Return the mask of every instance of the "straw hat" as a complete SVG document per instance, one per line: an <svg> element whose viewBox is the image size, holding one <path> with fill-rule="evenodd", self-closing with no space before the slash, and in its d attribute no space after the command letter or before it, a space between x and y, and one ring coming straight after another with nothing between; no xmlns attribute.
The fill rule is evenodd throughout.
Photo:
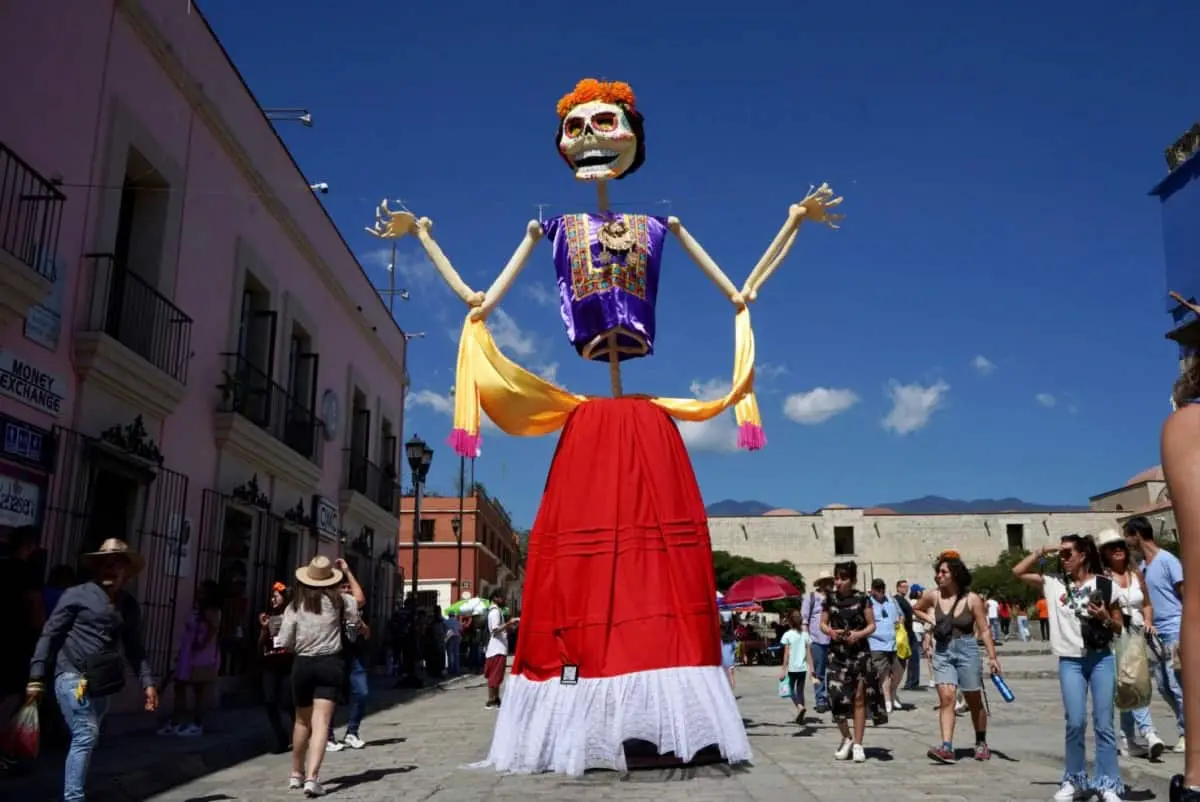
<svg viewBox="0 0 1200 802"><path fill-rule="evenodd" d="M1102 530L1096 537L1095 541L1098 548L1102 548L1112 545L1118 545L1125 546L1125 540L1121 533L1112 528Z"/></svg>
<svg viewBox="0 0 1200 802"><path fill-rule="evenodd" d="M834 579L833 573L826 569L822 569L818 574L814 582L814 587L824 582L832 582Z"/></svg>
<svg viewBox="0 0 1200 802"><path fill-rule="evenodd" d="M121 557L127 560L130 565L130 576L134 576L142 571L145 565L145 559L140 553L130 548L127 543L117 538L109 538L102 542L98 550L82 555L82 560L86 566L91 567L96 563L107 558Z"/></svg>
<svg viewBox="0 0 1200 802"><path fill-rule="evenodd" d="M298 568L295 573L297 580L304 585L314 587L329 587L341 583L343 579L343 572L335 567L327 556L317 555L312 559L308 565Z"/></svg>

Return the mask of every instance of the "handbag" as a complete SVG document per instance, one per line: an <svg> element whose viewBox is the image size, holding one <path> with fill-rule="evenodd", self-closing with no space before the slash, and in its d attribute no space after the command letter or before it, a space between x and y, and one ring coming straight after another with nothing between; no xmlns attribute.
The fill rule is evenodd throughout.
<svg viewBox="0 0 1200 802"><path fill-rule="evenodd" d="M791 693L790 680L787 678L779 679L778 694L779 698L791 698Z"/></svg>
<svg viewBox="0 0 1200 802"><path fill-rule="evenodd" d="M895 628L896 648L896 654L899 659L906 660L911 657L912 651L907 632L902 623L897 623Z"/></svg>
<svg viewBox="0 0 1200 802"><path fill-rule="evenodd" d="M82 671L86 695L95 698L103 698L118 693L124 688L126 680L123 657L115 650L107 649L85 656Z"/></svg>
<svg viewBox="0 0 1200 802"><path fill-rule="evenodd" d="M1145 639L1126 629L1116 641L1116 669L1115 704L1119 711L1130 711L1144 707L1150 703L1152 696L1152 690L1149 652Z"/></svg>

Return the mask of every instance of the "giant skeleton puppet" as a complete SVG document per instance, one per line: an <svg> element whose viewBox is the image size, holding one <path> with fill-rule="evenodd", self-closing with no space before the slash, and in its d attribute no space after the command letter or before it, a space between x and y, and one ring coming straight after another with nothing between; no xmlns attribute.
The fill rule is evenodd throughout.
<svg viewBox="0 0 1200 802"><path fill-rule="evenodd" d="M599 210L529 222L523 241L485 294L468 288L431 235L431 221L381 205L373 233L383 237L416 236L439 273L469 308L459 345L452 444L460 455L474 456L479 446L480 406L503 432L527 437L563 429L532 532L526 570L519 642L487 762L501 771L581 773L590 768L626 768L625 744L636 739L687 762L705 747L716 747L730 763L750 760L750 746L722 664L715 582L705 508L683 443L673 420L704 421L735 407L741 447L755 449L765 444L753 390L754 342L747 305L787 255L805 219L836 227L838 199L825 184L791 207L786 221L739 291L676 218L611 212L607 184L631 175L645 162L644 122L628 84L585 79L558 103L558 151L579 180L596 183ZM652 354L662 250L668 231L735 307L734 370L729 394L715 401L623 395L619 362ZM583 358L609 364L613 398L590 398L571 393L512 363L496 346L485 323L544 235L551 240L562 316L569 339Z"/></svg>

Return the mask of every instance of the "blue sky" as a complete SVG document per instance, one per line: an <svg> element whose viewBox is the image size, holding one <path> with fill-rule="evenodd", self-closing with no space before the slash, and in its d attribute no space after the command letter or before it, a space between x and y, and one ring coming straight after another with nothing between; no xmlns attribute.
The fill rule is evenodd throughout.
<svg viewBox="0 0 1200 802"><path fill-rule="evenodd" d="M962 498L1017 496L1034 501L1078 504L1154 463L1178 356L1166 341L1160 210L1146 192L1166 173L1162 151L1196 119L1195 93L1188 90L1200 4L1060 3L922 2L756 2L753 14L730 14L729 4L606 2L595 15L555 2L336 3L296 0L285 4L207 0L200 5L263 105L312 109L314 128L284 123L280 129L311 181L330 183L327 207L377 283L386 284L389 252L363 231L379 198L398 198L436 223L435 236L470 285L486 290L543 202L547 215L594 208L594 189L576 182L553 148L556 100L584 76L629 81L647 121L648 164L611 190L618 209L678 215L738 285L810 184L827 181L846 198L843 229L807 228L754 307L767 449L753 454L731 451L732 415L686 433L706 501L732 497L809 510L833 502L869 504L931 493ZM664 261L656 357L625 364L626 390L679 396L730 379L732 308L674 244ZM461 306L408 240L400 242L397 282L412 293L395 314L406 331L427 333L409 347L413 394L406 426L435 445L432 486L451 493L458 463L444 444ZM510 355L579 392L606 393L607 371L574 355L550 298L554 273L543 242L494 319L495 335ZM518 439L487 431L476 474L526 526L533 520L556 438Z"/></svg>

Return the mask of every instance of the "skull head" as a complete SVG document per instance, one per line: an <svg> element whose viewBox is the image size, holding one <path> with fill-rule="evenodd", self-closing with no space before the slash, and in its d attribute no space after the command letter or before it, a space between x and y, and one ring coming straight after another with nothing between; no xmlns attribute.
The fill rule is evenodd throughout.
<svg viewBox="0 0 1200 802"><path fill-rule="evenodd" d="M561 120L558 131L558 146L560 153L580 181L603 181L620 179L636 171L645 160L643 119L638 112L621 104L602 100L593 100L571 107Z"/></svg>

